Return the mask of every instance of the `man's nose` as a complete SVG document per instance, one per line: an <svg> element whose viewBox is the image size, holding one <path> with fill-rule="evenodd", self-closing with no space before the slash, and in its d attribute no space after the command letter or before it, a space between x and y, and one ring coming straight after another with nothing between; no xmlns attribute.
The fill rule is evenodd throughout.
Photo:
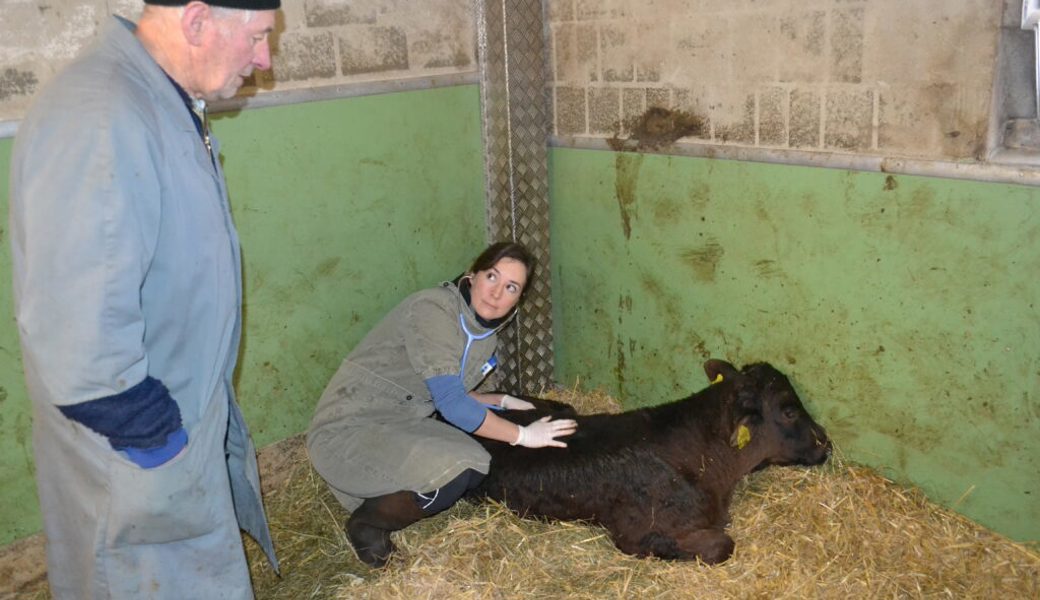
<svg viewBox="0 0 1040 600"><path fill-rule="evenodd" d="M253 64L257 70L267 70L271 68L271 62L270 45L268 40L265 39L255 47Z"/></svg>

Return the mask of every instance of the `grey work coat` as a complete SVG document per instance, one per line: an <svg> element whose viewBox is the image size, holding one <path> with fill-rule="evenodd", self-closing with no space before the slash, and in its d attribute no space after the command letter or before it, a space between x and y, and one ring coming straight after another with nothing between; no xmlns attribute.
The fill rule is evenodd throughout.
<svg viewBox="0 0 1040 600"><path fill-rule="evenodd" d="M133 598L208 599L253 597L238 526L249 531L275 560L260 496L255 450L234 398L231 381L239 345L241 310L240 254L219 162L211 159L177 90L133 35L133 24L114 18L107 24L101 40L43 90L17 133L12 161L10 224L17 320L29 393L33 403L33 443L38 489L47 540L49 580L55 598ZM166 464L146 471L112 449L107 439L63 416L57 407L118 394L147 377L163 381L178 404L189 440L185 451Z"/></svg>
<svg viewBox="0 0 1040 600"><path fill-rule="evenodd" d="M495 351L497 333L482 327L454 284L446 282L439 287L420 291L407 298L388 314L347 357L322 394L306 438L311 461L345 508L353 511L364 499L404 490L427 492L443 486L468 468L487 474L490 458L486 451L462 430L431 417L436 409L424 380L438 375L461 375L465 389L474 390L487 373L487 363ZM468 338L460 323L460 314L473 336L488 336L471 342L463 373L460 366Z"/></svg>

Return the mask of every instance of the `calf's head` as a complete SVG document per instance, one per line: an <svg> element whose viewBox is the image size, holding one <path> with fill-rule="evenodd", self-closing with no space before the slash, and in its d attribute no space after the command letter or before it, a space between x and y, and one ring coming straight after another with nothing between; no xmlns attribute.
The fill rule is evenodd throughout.
<svg viewBox="0 0 1040 600"><path fill-rule="evenodd" d="M727 362L713 359L704 364L705 371L711 381L728 382L725 401L729 406L731 445L763 457L757 468L773 465L816 465L826 462L832 447L823 428L815 422L805 409L786 376L767 363L756 363L739 370Z"/></svg>

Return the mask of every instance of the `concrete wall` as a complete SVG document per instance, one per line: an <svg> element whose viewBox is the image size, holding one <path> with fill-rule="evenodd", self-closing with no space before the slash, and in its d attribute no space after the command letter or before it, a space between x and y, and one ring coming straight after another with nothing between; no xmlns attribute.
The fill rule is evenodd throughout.
<svg viewBox="0 0 1040 600"><path fill-rule="evenodd" d="M691 141L737 146L968 160L985 154L1002 3L995 0L959 0L953 3L912 0L548 0L552 54L552 94L555 107L555 133L566 138L630 137L640 116L651 106L673 109L704 120L704 128L685 136Z"/></svg>
<svg viewBox="0 0 1040 600"><path fill-rule="evenodd" d="M707 159L555 148L549 157L557 376L562 384L602 387L632 406L656 404L685 396L708 385L701 364L711 356L739 364L767 360L788 374L807 405L849 460L875 466L900 481L918 485L932 498L1014 539L1040 541L1040 281L1040 189L1033 187Z"/></svg>
<svg viewBox="0 0 1040 600"><path fill-rule="evenodd" d="M472 85L252 110L218 116L212 125L221 142L232 206L243 249L245 321L236 385L239 401L259 447L305 430L320 392L345 355L383 315L407 294L461 273L485 243L483 163L477 87ZM30 404L25 391L11 297L10 245L6 235L11 140L0 139L0 291L0 494L0 545L36 532L40 526L32 466Z"/></svg>
<svg viewBox="0 0 1040 600"><path fill-rule="evenodd" d="M475 24L471 0L431 0L420 2L397 0L284 0L276 34L272 36L273 68L269 73L257 73L242 89L241 95L248 96L319 87L408 79L476 71ZM144 0L4 0L0 5L0 121L17 120L25 113L34 92L96 36L110 13L136 20Z"/></svg>

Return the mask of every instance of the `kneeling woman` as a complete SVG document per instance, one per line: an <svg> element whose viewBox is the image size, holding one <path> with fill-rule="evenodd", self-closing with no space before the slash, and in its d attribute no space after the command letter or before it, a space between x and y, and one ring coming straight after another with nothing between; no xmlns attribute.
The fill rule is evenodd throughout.
<svg viewBox="0 0 1040 600"><path fill-rule="evenodd" d="M496 334L514 315L533 270L532 257L520 243L500 242L488 247L459 279L411 295L390 312L347 357L323 393L308 431L307 444L311 461L342 504L352 512L345 529L358 557L370 566L382 567L393 551L389 533L450 507L464 492L479 483L488 470L490 455L466 433L528 447L567 446L556 438L572 434L577 426L572 419L543 420L521 427L495 415L493 409L531 409L531 404L508 395L472 392L495 365ZM444 421L432 417L438 411Z"/></svg>

